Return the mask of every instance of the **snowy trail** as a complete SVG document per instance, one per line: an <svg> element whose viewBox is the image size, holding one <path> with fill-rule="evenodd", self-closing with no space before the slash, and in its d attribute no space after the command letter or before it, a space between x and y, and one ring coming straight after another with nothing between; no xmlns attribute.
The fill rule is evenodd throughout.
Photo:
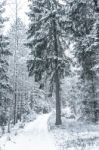
<svg viewBox="0 0 99 150"><path fill-rule="evenodd" d="M47 122L50 114L44 114L46 115L39 116L35 121L28 124L21 133L20 132L17 136L13 137L11 141L7 141L5 144L5 148L4 146L3 150L56 150L54 139L52 135L48 132Z"/></svg>

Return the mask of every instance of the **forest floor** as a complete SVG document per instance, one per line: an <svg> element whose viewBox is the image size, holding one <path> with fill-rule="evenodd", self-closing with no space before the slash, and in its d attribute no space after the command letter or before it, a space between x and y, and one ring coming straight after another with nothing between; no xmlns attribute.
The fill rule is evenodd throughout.
<svg viewBox="0 0 99 150"><path fill-rule="evenodd" d="M32 150L56 150L54 138L50 132L48 130L48 119L50 114L43 114L45 115L37 116L39 117L35 120L30 122L31 123L26 123L25 127L23 129L19 129L14 135L14 133L6 134L2 137L0 139L0 150L29 150L27 149Z"/></svg>
<svg viewBox="0 0 99 150"><path fill-rule="evenodd" d="M56 140L56 146L58 150L99 150L99 123L95 124L78 121L76 119L72 118L72 119L64 117L62 117L62 125L57 127L55 125L55 114L51 116L49 120L49 129L51 133L53 133L54 136Z"/></svg>
<svg viewBox="0 0 99 150"><path fill-rule="evenodd" d="M74 118L69 118L65 116L62 116L62 125L57 127L55 125L55 117L53 112L53 114L49 113L51 114L43 114L37 117L38 118L34 120L27 123L21 128L17 128L18 125L17 124L13 131L12 132L8 134L9 133L4 134L0 139L0 150L45 150L94 150L99 150L99 123L95 124L86 123L82 121L78 121Z"/></svg>

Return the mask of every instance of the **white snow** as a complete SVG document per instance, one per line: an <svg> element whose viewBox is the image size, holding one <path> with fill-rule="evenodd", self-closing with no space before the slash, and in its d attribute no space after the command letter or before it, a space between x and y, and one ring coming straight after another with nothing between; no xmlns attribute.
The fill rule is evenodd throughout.
<svg viewBox="0 0 99 150"><path fill-rule="evenodd" d="M24 128L23 130L22 128L16 136L14 134L13 137L10 133L8 136L6 135L0 139L0 148L1 148L0 150L29 150L27 149L32 150L56 150L56 148L54 138L51 134L51 133L48 132L48 124L47 126L48 119L50 115L51 114L46 114L39 116L36 120L27 124Z"/></svg>
<svg viewBox="0 0 99 150"><path fill-rule="evenodd" d="M56 146L58 150L99 150L99 122L96 123L98 124L95 124L91 122L87 122L82 120L78 120L75 118L68 118L70 111L68 107L67 110L65 109L62 110L62 125L58 127L55 126L55 113L53 112L54 113L50 116L49 123L49 128L51 132L52 132L55 137L56 142Z"/></svg>

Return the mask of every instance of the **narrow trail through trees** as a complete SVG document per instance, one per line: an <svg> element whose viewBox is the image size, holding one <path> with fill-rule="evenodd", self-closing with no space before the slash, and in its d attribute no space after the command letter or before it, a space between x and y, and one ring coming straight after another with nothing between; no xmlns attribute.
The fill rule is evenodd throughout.
<svg viewBox="0 0 99 150"><path fill-rule="evenodd" d="M13 138L13 143L12 141L8 141L6 144L4 149L7 150L29 150L27 149L32 150L56 150L55 143L53 136L48 132L48 128L47 123L49 116L49 114L45 114L41 116L40 116L33 122L31 122L27 125L25 127L23 131Z"/></svg>

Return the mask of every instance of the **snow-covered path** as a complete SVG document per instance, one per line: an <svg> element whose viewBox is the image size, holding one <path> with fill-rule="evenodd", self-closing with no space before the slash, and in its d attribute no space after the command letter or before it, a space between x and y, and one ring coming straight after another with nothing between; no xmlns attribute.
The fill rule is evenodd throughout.
<svg viewBox="0 0 99 150"><path fill-rule="evenodd" d="M18 135L13 137L12 139L11 137L11 141L6 141L5 146L4 145L3 150L56 150L54 139L52 135L48 132L47 122L49 117L49 114L44 114L46 115L39 116L34 122L28 123L25 127L22 132L18 133ZM1 139L0 143L2 141Z"/></svg>

